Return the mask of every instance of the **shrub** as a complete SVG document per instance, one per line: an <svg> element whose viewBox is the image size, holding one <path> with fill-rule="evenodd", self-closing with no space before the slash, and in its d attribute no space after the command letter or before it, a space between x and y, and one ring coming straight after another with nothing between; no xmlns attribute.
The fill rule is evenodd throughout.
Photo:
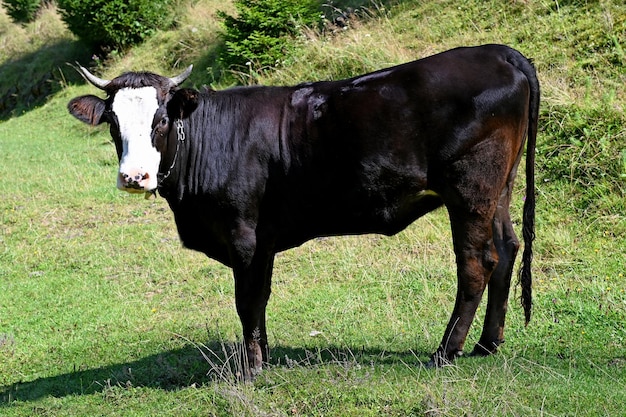
<svg viewBox="0 0 626 417"><path fill-rule="evenodd" d="M23 24L31 22L35 19L38 11L42 5L42 0L3 0L2 3L11 19L16 23L21 23Z"/></svg>
<svg viewBox="0 0 626 417"><path fill-rule="evenodd" d="M261 68L274 67L283 61L295 44L294 39L301 33L303 28L308 27L317 28L322 21L318 1L314 0L234 0L234 4L237 11L237 17L230 16L223 12L219 12L219 16L223 21L225 29L225 48L220 58L225 65L231 67L242 67L249 63Z"/></svg>
<svg viewBox="0 0 626 417"><path fill-rule="evenodd" d="M82 40L91 45L105 49L126 49L131 46L140 43L153 34L156 30L169 28L173 23L174 9L172 0L155 2L147 0L136 0L131 2L119 0L58 0L58 5L64 21L72 32Z"/></svg>

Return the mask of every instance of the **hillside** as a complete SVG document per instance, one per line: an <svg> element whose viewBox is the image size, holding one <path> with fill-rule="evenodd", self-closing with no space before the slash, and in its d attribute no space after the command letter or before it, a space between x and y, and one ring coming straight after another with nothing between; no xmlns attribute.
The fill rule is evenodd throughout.
<svg viewBox="0 0 626 417"><path fill-rule="evenodd" d="M372 3L364 1L343 2L359 10L344 28L331 27L323 34L310 30L303 31L299 48L293 56L286 57L284 66L268 71L250 66L248 72L228 72L216 58L221 46L217 9L233 13L232 5L216 0L204 0L191 3L182 8L174 30L160 32L144 44L122 55L114 54L104 61L83 46L66 30L52 6L46 8L37 21L25 27L12 24L4 13L0 13L0 31L3 35L0 56L0 118L6 118L43 103L66 85L83 82L67 64L78 61L97 70L105 77L111 78L125 70L139 69L172 74L192 62L195 68L189 83L196 86L209 85L221 88L237 83L290 84L306 81L346 77L414 59L457 46L487 43L504 43L519 49L535 61L542 84L542 130L549 139L540 141L539 154L546 182L569 176L569 182L588 187L597 175L608 181L610 190L623 194L626 174L626 150L622 127L624 120L626 67L626 12L620 1L580 2L514 2L505 5L497 1L457 3L453 1ZM592 203L581 196L583 210ZM556 159L551 161L543 160L541 155Z"/></svg>
<svg viewBox="0 0 626 417"><path fill-rule="evenodd" d="M277 69L258 68L253 61L245 72L225 70L216 56L222 45L216 10L234 11L230 0L196 0L180 4L175 29L162 31L137 48L102 58L78 42L65 28L53 6L47 7L35 22L23 27L13 24L0 8L0 287L0 415L10 417L39 415L174 416L611 416L624 414L626 399L626 86L626 4L621 0L453 0L334 1L335 8L355 7L346 27L331 26L323 33L305 28L298 38L299 46ZM255 382L237 383L240 325L235 310L231 270L181 246L170 210L163 198L147 200L116 191L117 162L107 126L92 128L72 119L65 108L71 97L101 93L85 83L67 63L80 62L107 79L127 70L148 70L172 76L191 63L195 69L186 86L222 88L251 83L274 85L346 77L419 58L457 46L505 42L533 59L543 88L537 154L537 220L534 250L534 309L532 321L525 327L517 284L511 290L505 342L499 354L484 358L460 358L454 365L432 370L422 366L440 341L456 290L454 253L446 210L434 211L392 238L372 235L318 239L277 256L268 316L272 362ZM512 216L519 236L524 195L523 171L519 173L513 198ZM483 301L468 338L468 347L476 343L485 311Z"/></svg>

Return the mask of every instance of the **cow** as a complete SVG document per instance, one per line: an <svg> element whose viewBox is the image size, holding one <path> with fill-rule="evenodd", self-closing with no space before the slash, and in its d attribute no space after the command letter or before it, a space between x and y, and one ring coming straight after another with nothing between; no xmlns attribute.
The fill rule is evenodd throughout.
<svg viewBox="0 0 626 417"><path fill-rule="evenodd" d="M222 90L181 88L181 84L191 73L192 65L173 79L148 72L127 72L111 80L100 79L81 66L76 67L87 81L106 93L105 99L89 94L70 100L69 113L92 126L108 122L119 160L118 188L133 193L160 193L172 210L182 244L230 267L234 275L236 309L241 322L247 373L255 376L269 359L266 318L275 255L317 237L374 233L393 236L425 214L445 205L448 212L457 269L458 288L453 310L440 344L427 364L435 366L445 365L463 353L464 343L484 291L489 288L483 331L472 353L483 356L495 352L504 339L504 329L514 262L520 246L509 212L515 176L526 146L526 188L522 228L524 247L519 276L526 325L531 316L531 266L535 211L534 163L540 94L535 66L519 52L502 44L457 48L408 63L343 80L312 82L291 86L245 86Z"/></svg>

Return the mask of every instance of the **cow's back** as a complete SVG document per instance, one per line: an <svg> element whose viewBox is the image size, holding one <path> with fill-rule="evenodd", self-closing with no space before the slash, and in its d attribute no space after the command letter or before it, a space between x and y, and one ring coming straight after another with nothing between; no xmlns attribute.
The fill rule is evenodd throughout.
<svg viewBox="0 0 626 417"><path fill-rule="evenodd" d="M278 181L269 205L278 215L274 220L283 227L278 228L287 238L296 233L301 241L314 236L371 232L392 234L404 228L418 217L442 204L440 194L445 186L447 167L484 137L493 122L500 123L502 119L520 120L528 105L525 80L505 59L510 50L497 45L477 48L461 48L403 65L342 81L305 84L294 89L288 102L282 126L284 174Z"/></svg>

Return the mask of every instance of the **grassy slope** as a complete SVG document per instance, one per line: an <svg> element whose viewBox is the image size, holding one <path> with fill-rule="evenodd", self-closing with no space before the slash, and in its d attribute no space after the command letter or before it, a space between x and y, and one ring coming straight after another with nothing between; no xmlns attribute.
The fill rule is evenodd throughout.
<svg viewBox="0 0 626 417"><path fill-rule="evenodd" d="M535 317L526 329L519 306L512 298L507 337L500 356L459 361L454 367L427 371L418 366L439 342L454 296L454 266L445 211L434 213L392 239L368 236L319 240L278 256L268 320L275 364L253 384L233 384L230 356L239 333L229 270L192 252L180 249L171 215L162 199L146 201L114 191L115 160L106 129L89 129L70 118L63 107L71 97L94 90L76 85L60 91L47 105L0 124L0 188L3 198L0 203L0 414L10 416L45 415L584 415L622 415L626 402L625 280L626 214L622 194L607 193L601 216L570 205L580 191L569 182L540 173L535 273ZM623 10L616 2L603 2L587 15L566 7L555 13L548 2L537 3L463 2L406 3L334 38L311 37L291 67L263 76L261 81L272 84L343 76L411 59L458 45L496 41L512 44L535 58L544 88L543 123L556 118L555 107L590 109L596 106L624 107L624 62L614 48L580 48L581 36L614 35L624 47ZM213 82L211 66L216 27L210 12L217 2L198 2L182 17L178 31L163 33L143 47L111 62L103 74L110 77L124 69L143 68L170 74L190 62L197 64L193 84ZM477 340L480 324L478 319L467 343ZM519 188L515 202L518 220L523 191ZM539 140L545 147L552 139L544 130ZM626 147L623 135L612 138ZM2 28L17 30L1 20Z"/></svg>

